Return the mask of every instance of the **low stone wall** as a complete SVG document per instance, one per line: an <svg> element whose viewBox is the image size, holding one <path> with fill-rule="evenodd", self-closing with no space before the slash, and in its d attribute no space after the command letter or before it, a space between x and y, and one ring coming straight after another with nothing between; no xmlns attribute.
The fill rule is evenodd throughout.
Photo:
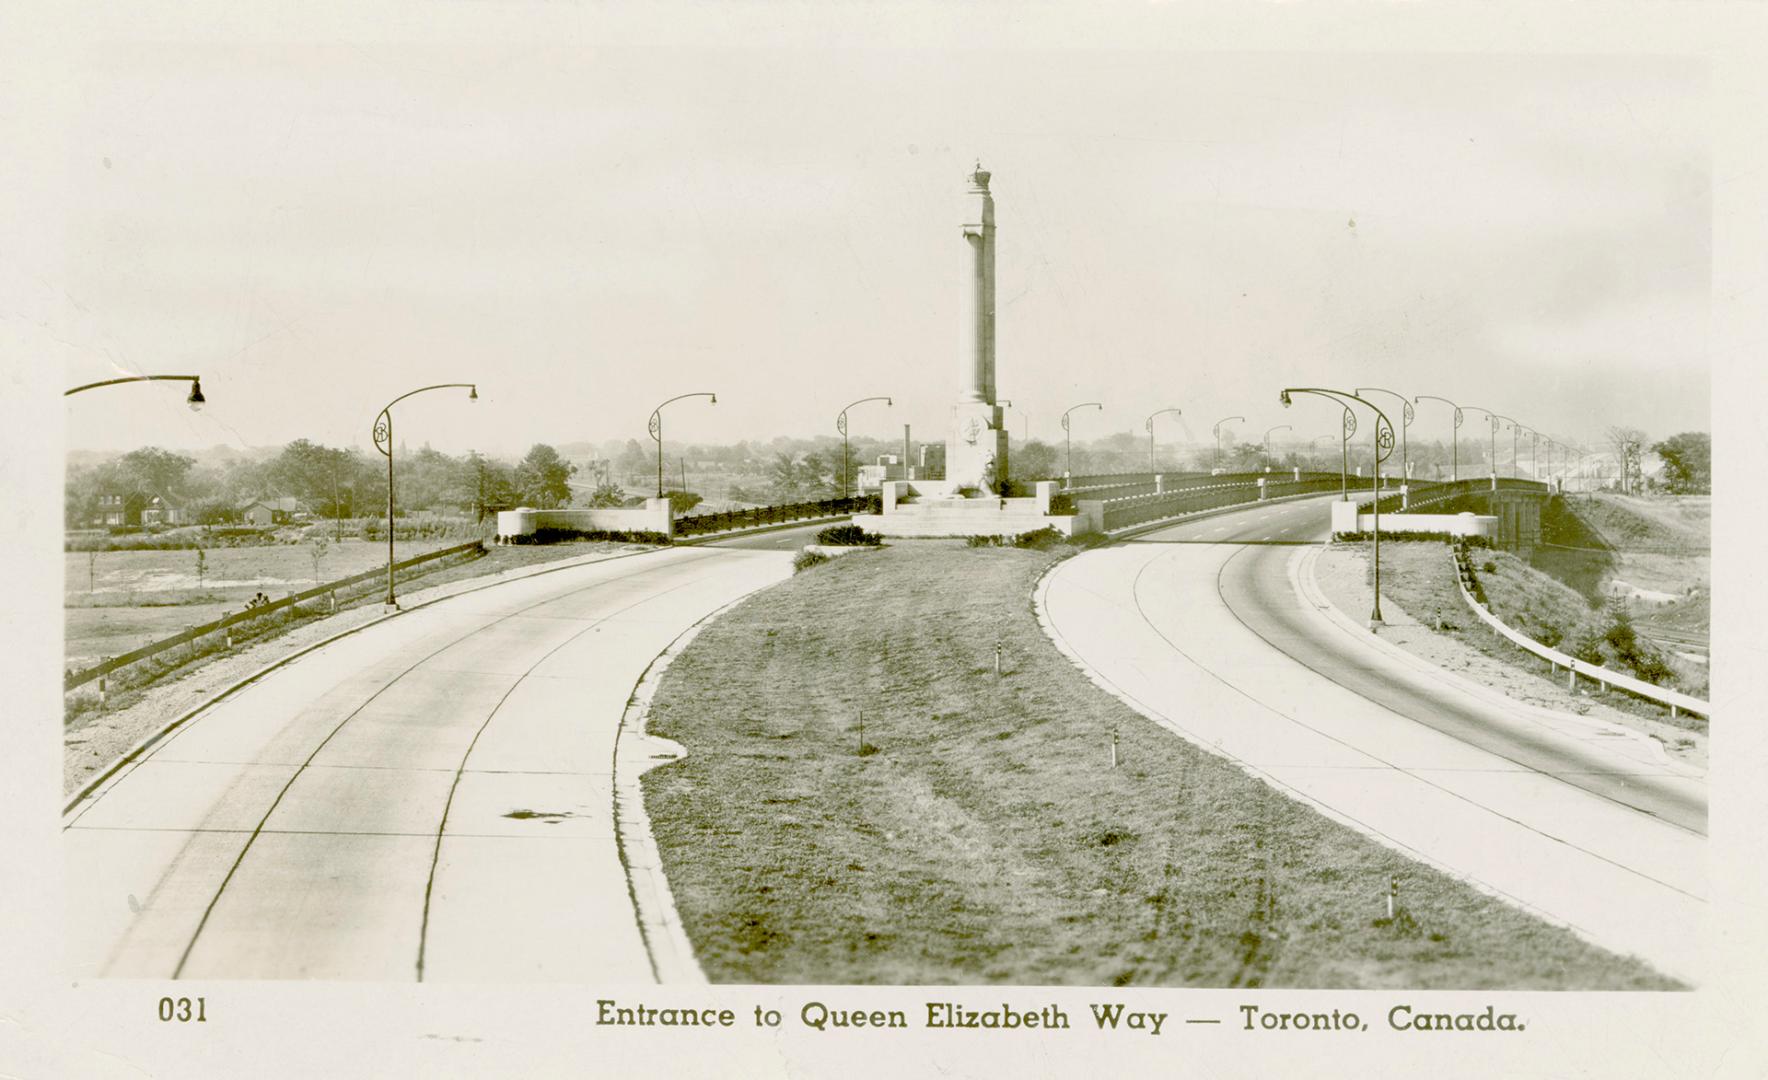
<svg viewBox="0 0 1768 1080"><path fill-rule="evenodd" d="M512 542L543 529L555 529L585 532L604 532L657 533L673 540L673 515L668 499L651 498L640 508L547 509L519 508L497 514L497 537L499 542Z"/></svg>
<svg viewBox="0 0 1768 1080"><path fill-rule="evenodd" d="M1457 514L1439 514L1389 513L1381 516L1380 526L1383 534L1423 533L1496 538L1498 531L1498 517L1465 512ZM1340 500L1331 503L1331 524L1333 533L1368 532L1375 527L1375 515L1361 512L1360 504Z"/></svg>

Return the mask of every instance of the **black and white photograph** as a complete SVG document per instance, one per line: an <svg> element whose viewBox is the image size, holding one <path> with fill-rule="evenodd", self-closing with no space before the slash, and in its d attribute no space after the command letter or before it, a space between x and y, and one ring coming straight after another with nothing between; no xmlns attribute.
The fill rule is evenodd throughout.
<svg viewBox="0 0 1768 1080"><path fill-rule="evenodd" d="M376 0L361 5L176 4L13 13L7 224L7 544L16 582L6 621L9 972L0 984L0 1072L8 1076L995 1076L1128 1075L1761 1076L1764 875L1759 552L1764 258L1764 12L1751 5L844 5Z"/></svg>

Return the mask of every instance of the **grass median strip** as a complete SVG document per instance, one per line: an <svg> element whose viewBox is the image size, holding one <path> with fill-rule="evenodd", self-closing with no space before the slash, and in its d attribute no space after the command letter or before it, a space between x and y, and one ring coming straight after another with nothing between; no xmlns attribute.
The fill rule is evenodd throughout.
<svg viewBox="0 0 1768 1080"><path fill-rule="evenodd" d="M1165 731L1092 685L1046 640L1029 606L1033 586L1055 553L927 542L900 544L822 564L749 599L707 627L670 667L651 706L649 730L686 746L687 758L645 775L646 805L683 924L709 977L718 982L1658 989L1676 986L1636 961L1614 956L1344 828ZM1396 918L1385 916L1390 880L1401 887Z"/></svg>

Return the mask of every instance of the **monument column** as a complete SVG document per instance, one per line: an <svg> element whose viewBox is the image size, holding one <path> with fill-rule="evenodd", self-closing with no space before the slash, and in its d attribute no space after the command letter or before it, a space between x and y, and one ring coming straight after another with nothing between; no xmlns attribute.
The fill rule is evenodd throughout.
<svg viewBox="0 0 1768 1080"><path fill-rule="evenodd" d="M1006 473L1007 443L1001 408L996 403L995 308L995 223L993 199L989 189L990 174L978 164L970 179L963 232L968 250L961 296L963 347L959 352L958 393L953 412L953 432L947 444L946 478L956 486L993 494Z"/></svg>

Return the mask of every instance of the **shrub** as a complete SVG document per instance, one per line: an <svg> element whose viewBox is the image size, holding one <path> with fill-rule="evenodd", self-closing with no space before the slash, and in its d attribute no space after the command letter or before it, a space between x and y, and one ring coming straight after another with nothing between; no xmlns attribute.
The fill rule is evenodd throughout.
<svg viewBox="0 0 1768 1080"><path fill-rule="evenodd" d="M817 543L832 546L871 546L879 544L882 540L879 535L866 532L860 526L849 523L829 526L819 531L817 535Z"/></svg>
<svg viewBox="0 0 1768 1080"><path fill-rule="evenodd" d="M1012 541L1014 547L1044 551L1063 543L1066 538L1051 525L1018 535Z"/></svg>
<svg viewBox="0 0 1768 1080"><path fill-rule="evenodd" d="M830 562L830 557L819 552L808 550L800 550L793 560L793 569L795 574L802 572L820 564Z"/></svg>
<svg viewBox="0 0 1768 1080"><path fill-rule="evenodd" d="M1481 571L1488 573L1495 573L1497 569L1497 565L1495 561L1487 560L1481 564Z"/></svg>
<svg viewBox="0 0 1768 1080"><path fill-rule="evenodd" d="M564 528L543 527L530 534L513 537L510 542L517 544L544 544L581 541L604 541L661 545L668 543L662 533L643 531L609 530L583 530Z"/></svg>

